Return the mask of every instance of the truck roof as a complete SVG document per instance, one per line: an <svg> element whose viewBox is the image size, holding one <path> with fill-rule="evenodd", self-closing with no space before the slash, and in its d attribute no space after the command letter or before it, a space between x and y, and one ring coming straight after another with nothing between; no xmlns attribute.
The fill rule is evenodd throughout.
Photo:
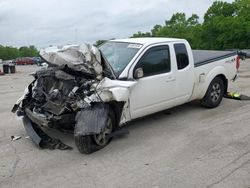
<svg viewBox="0 0 250 188"><path fill-rule="evenodd" d="M156 43L167 42L182 41L186 41L183 39L171 38L155 37L147 37L143 38L135 38L119 39L115 39L110 41L119 42L124 42L131 43L144 44L142 45L148 44L148 45Z"/></svg>

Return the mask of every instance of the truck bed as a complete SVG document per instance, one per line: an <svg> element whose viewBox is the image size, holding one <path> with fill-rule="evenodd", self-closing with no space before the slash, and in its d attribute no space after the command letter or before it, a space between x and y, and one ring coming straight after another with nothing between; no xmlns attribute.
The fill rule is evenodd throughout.
<svg viewBox="0 0 250 188"><path fill-rule="evenodd" d="M193 54L194 62L194 66L196 67L209 63L225 58L236 55L238 53L235 51L222 51L204 50L192 50Z"/></svg>

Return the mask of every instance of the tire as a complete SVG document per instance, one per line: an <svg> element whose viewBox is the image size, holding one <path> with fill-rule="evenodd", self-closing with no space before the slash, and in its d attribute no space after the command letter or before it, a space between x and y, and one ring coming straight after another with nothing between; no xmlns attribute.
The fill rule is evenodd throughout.
<svg viewBox="0 0 250 188"><path fill-rule="evenodd" d="M105 140L101 141L98 136L100 136L100 134L103 138L103 135L107 136L113 132L115 124L115 119L114 114L111 110L108 115L108 117L104 131L99 134L95 135L77 136L75 136L75 143L80 153L86 154L90 154L94 152L103 148L109 144L112 139L113 138L109 138ZM108 130L109 128L109 132L103 133Z"/></svg>
<svg viewBox="0 0 250 188"><path fill-rule="evenodd" d="M225 87L223 82L221 78L217 77L213 79L208 88L204 97L201 101L201 104L205 107L210 108L214 108L218 106L221 102L224 95L224 87Z"/></svg>

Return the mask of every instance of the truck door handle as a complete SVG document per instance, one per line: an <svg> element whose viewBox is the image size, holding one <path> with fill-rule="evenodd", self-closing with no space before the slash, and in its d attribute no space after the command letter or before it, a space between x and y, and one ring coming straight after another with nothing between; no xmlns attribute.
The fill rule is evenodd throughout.
<svg viewBox="0 0 250 188"><path fill-rule="evenodd" d="M170 82L175 81L175 77L168 77L166 81L166 82Z"/></svg>

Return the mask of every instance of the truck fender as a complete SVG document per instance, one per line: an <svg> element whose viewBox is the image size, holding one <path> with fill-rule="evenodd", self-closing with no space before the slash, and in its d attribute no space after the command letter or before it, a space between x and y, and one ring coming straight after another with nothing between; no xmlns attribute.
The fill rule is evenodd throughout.
<svg viewBox="0 0 250 188"><path fill-rule="evenodd" d="M200 97L201 98L203 98L205 95L208 88L210 84L214 78L220 75L224 76L225 78L229 77L227 76L227 72L226 69L222 66L218 66L216 67L211 70L210 70L205 79L204 86L203 84L202 91Z"/></svg>

